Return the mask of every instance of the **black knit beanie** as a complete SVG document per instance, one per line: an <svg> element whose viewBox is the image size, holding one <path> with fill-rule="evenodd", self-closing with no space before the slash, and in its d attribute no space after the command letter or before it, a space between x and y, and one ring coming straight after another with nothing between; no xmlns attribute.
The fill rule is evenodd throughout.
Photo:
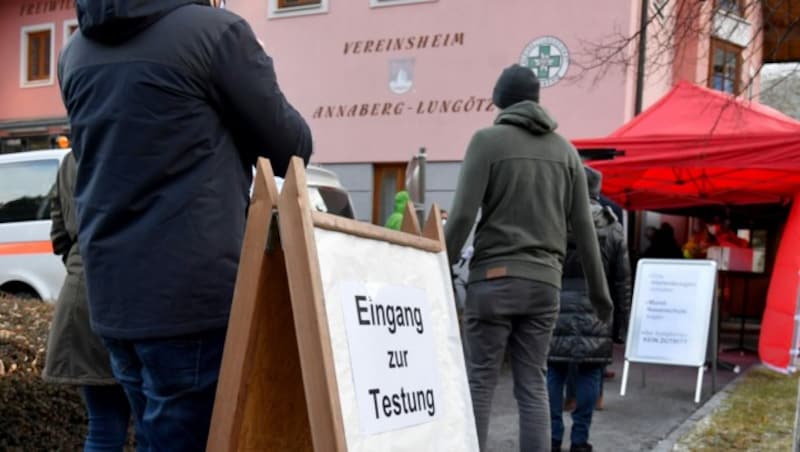
<svg viewBox="0 0 800 452"><path fill-rule="evenodd" d="M533 71L518 64L515 64L503 70L495 86L493 93L493 102L499 109L504 109L516 103L529 100L539 103L540 83Z"/></svg>
<svg viewBox="0 0 800 452"><path fill-rule="evenodd" d="M584 167L589 194L590 198L597 200L599 200L601 191L602 181L602 174L598 171L593 168L584 165Z"/></svg>

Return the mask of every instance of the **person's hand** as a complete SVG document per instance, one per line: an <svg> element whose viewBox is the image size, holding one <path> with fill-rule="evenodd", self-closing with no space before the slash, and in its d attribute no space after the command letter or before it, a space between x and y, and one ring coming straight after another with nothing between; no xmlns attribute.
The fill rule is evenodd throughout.
<svg viewBox="0 0 800 452"><path fill-rule="evenodd" d="M611 323L614 309L613 304L611 300L604 297L599 297L599 299L593 299L592 302L598 317L602 322L607 323Z"/></svg>

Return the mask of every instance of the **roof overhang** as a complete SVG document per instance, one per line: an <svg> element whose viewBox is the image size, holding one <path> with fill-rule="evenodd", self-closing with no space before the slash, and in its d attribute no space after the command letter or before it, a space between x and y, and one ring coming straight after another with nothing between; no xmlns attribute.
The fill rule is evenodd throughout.
<svg viewBox="0 0 800 452"><path fill-rule="evenodd" d="M781 0L763 0L762 4L764 21L763 63L777 63L800 62L800 2Z"/></svg>

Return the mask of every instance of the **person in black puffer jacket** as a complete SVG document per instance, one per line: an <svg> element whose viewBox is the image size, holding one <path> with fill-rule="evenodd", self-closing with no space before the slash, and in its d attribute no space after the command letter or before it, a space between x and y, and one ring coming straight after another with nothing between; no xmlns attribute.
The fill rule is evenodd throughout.
<svg viewBox="0 0 800 452"><path fill-rule="evenodd" d="M562 415L564 387L571 364L575 369L575 388L577 405L573 414L573 427L571 433L571 452L591 451L592 447L588 442L589 432L593 412L601 390L603 368L611 363L613 347L612 336L612 325L599 320L588 298L584 274L573 238L570 233L564 265L560 309L550 346L548 362L548 385L551 415L552 439L553 451L560 451L564 430ZM614 337L624 337L630 305L630 281L631 275L627 249L622 225L609 207L603 207L599 201L601 174L586 166L587 182L591 200L591 209L598 238L605 272L614 304Z"/></svg>

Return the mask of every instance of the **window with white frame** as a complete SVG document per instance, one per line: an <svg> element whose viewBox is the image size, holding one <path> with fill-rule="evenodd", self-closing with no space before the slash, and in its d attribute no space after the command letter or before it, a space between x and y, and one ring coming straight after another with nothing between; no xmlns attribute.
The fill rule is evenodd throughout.
<svg viewBox="0 0 800 452"><path fill-rule="evenodd" d="M73 19L64 21L63 28L64 35L63 36L63 45L67 45L66 44L72 36L79 28L79 24L77 19Z"/></svg>
<svg viewBox="0 0 800 452"><path fill-rule="evenodd" d="M379 7L401 5L406 4L423 3L427 3L436 1L438 0L370 0L370 7Z"/></svg>
<svg viewBox="0 0 800 452"><path fill-rule="evenodd" d="M328 12L328 6L329 0L269 0L268 18L277 18L304 15L324 13Z"/></svg>
<svg viewBox="0 0 800 452"><path fill-rule="evenodd" d="M55 24L49 23L22 27L21 32L20 61L20 70L21 86L26 87L31 87L49 85L54 82L54 53Z"/></svg>

